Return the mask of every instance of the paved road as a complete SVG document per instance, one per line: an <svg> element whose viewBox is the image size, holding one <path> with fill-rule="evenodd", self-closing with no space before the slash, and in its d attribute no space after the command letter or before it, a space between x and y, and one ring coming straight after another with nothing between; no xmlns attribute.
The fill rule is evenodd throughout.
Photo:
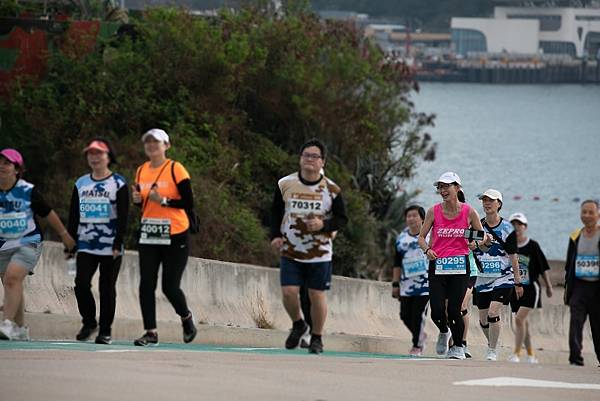
<svg viewBox="0 0 600 401"><path fill-rule="evenodd" d="M383 355L352 353L326 353L320 356L308 355L304 350L288 351L270 348L242 348L199 345L163 344L155 348L140 349L125 343L102 347L87 343L57 342L0 342L0 401L59 401L82 400L90 401L189 400L306 400L310 401L387 400L446 400L481 401L504 400L551 400L596 401L600 399L600 368L593 366L579 368L566 365L532 365L503 362L492 363L480 360L452 361L428 358L414 359L400 355ZM458 383L489 378L494 386L467 385ZM497 386L503 382L509 384L522 379L533 380L517 386ZM564 388L574 385L584 388Z"/></svg>

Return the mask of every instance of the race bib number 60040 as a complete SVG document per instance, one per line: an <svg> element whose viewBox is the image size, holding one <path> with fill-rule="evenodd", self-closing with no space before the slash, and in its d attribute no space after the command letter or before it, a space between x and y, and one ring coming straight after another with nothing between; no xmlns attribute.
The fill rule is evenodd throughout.
<svg viewBox="0 0 600 401"><path fill-rule="evenodd" d="M24 212L17 212L13 213L0 214L0 238L17 238L22 237L26 230L28 226L27 221L27 214Z"/></svg>

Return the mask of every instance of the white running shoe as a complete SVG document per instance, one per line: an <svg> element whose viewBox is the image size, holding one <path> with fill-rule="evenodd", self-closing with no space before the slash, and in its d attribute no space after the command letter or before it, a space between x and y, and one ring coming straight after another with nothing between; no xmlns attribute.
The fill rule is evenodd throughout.
<svg viewBox="0 0 600 401"><path fill-rule="evenodd" d="M11 340L15 337L18 326L13 322L7 319L0 323L0 339L3 340Z"/></svg>
<svg viewBox="0 0 600 401"><path fill-rule="evenodd" d="M447 358L450 359L455 359L462 360L466 359L464 348L463 346L459 346L453 345L449 350L447 354Z"/></svg>
<svg viewBox="0 0 600 401"><path fill-rule="evenodd" d="M509 362L518 363L520 362L520 357L516 354L512 354L508 359Z"/></svg>
<svg viewBox="0 0 600 401"><path fill-rule="evenodd" d="M472 358L472 355L468 347L469 346L463 346L466 359L467 358Z"/></svg>
<svg viewBox="0 0 600 401"><path fill-rule="evenodd" d="M445 333L440 332L438 336L438 338L436 346L436 353L439 355L445 355L448 353L449 347L449 339L450 341L452 335L450 329L447 329L449 330Z"/></svg>
<svg viewBox="0 0 600 401"><path fill-rule="evenodd" d="M25 326L21 326L21 327L17 326L15 332L15 336L14 334L13 340L20 341L30 341L29 328L29 327Z"/></svg>
<svg viewBox="0 0 600 401"><path fill-rule="evenodd" d="M539 362L539 360L533 355L528 355L527 360L528 363L531 364L538 364Z"/></svg>
<svg viewBox="0 0 600 401"><path fill-rule="evenodd" d="M491 361L497 361L497 352L496 350L492 348L488 348L486 356L486 360Z"/></svg>

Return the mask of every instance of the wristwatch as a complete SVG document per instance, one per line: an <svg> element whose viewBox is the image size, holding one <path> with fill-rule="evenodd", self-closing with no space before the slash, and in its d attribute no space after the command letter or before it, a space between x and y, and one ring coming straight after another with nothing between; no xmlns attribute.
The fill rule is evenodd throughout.
<svg viewBox="0 0 600 401"><path fill-rule="evenodd" d="M161 200L160 205L164 207L168 206L169 204L169 199L167 197L163 197Z"/></svg>
<svg viewBox="0 0 600 401"><path fill-rule="evenodd" d="M399 282L395 281L393 282L392 283L392 287L395 288L399 288Z"/></svg>

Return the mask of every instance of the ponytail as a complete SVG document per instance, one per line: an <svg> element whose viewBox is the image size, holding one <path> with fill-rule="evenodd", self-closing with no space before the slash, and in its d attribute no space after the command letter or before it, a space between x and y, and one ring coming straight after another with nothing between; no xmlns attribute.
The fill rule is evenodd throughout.
<svg viewBox="0 0 600 401"><path fill-rule="evenodd" d="M465 195L462 189L459 189L457 193L457 197L458 199L461 203L465 203L466 200Z"/></svg>

